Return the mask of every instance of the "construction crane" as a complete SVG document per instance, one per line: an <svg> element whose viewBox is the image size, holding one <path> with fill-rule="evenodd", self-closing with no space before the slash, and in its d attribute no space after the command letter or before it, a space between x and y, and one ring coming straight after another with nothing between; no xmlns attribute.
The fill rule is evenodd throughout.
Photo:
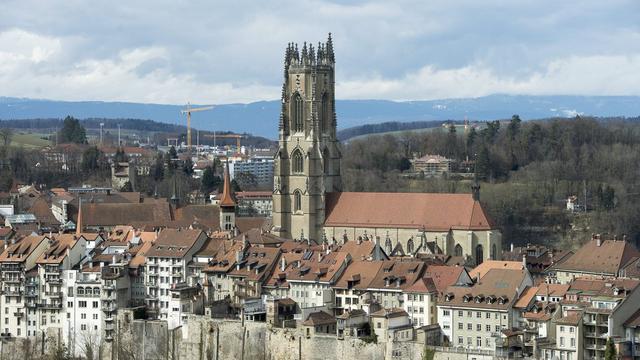
<svg viewBox="0 0 640 360"><path fill-rule="evenodd" d="M241 144L241 140L240 139L246 137L242 135L232 134L216 135L215 133L213 134L205 134L202 136L208 137L212 137L214 140L214 146L215 144L215 139L218 138L235 138L236 140L237 151L240 151Z"/></svg>
<svg viewBox="0 0 640 360"><path fill-rule="evenodd" d="M205 111L213 109L213 106L202 107L196 108L191 108L190 104L188 102L187 108L181 111L182 114L187 114L187 147L190 152L191 150L192 145L191 132L191 113L194 112Z"/></svg>

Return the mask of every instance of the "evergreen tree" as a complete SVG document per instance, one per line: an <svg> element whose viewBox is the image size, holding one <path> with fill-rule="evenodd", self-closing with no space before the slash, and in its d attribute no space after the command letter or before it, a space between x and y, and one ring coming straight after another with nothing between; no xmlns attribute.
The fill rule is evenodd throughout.
<svg viewBox="0 0 640 360"><path fill-rule="evenodd" d="M79 120L76 119L70 116L68 116L64 119L62 128L59 132L58 138L61 143L73 143L82 144L87 143L86 135L86 131L84 127L80 124Z"/></svg>
<svg viewBox="0 0 640 360"><path fill-rule="evenodd" d="M118 163L121 162L128 162L128 158L124 151L125 150L121 147L118 147L114 156L114 162Z"/></svg>
<svg viewBox="0 0 640 360"><path fill-rule="evenodd" d="M97 170L101 167L101 163L103 159L103 153L95 146L93 146L84 151L82 158L82 169L85 171L93 171Z"/></svg>
<svg viewBox="0 0 640 360"><path fill-rule="evenodd" d="M192 161L191 158L187 158L184 162L182 166L182 169L184 173L188 176L193 176L191 175L195 172L194 171L193 167L194 165Z"/></svg>
<svg viewBox="0 0 640 360"><path fill-rule="evenodd" d="M610 336L607 340L606 344L605 353L605 360L613 360L617 359L617 352L615 346Z"/></svg>
<svg viewBox="0 0 640 360"><path fill-rule="evenodd" d="M479 179L485 180L489 179L491 175L491 162L488 148L485 146L483 146L478 154L476 158L476 171Z"/></svg>
<svg viewBox="0 0 640 360"><path fill-rule="evenodd" d="M162 181L164 177L164 170L165 166L163 157L162 153L159 152L156 157L155 164L153 165L152 174L155 181L158 182Z"/></svg>
<svg viewBox="0 0 640 360"><path fill-rule="evenodd" d="M220 177L216 176L213 169L210 165L209 167L205 168L201 181L201 188L202 192L206 194L210 193L220 185L221 181Z"/></svg>

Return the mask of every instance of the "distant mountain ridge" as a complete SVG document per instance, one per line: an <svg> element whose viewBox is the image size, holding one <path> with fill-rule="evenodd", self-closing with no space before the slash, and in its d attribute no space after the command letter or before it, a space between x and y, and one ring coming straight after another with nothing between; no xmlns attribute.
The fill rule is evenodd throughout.
<svg viewBox="0 0 640 360"><path fill-rule="evenodd" d="M640 115L640 96L537 96L515 95L491 95L477 98L397 102L385 100L338 100L336 105L339 130L361 125L395 121L399 122L461 120L467 117L471 120L484 120L505 119L514 114L519 114L522 120L553 117L570 117L580 114L604 117L613 116L631 117ZM118 102L84 101L61 101L0 97L0 119L62 118L69 114L77 118L131 118L148 119L166 123L183 125L187 122L180 112L184 105L171 105ZM241 133L248 133L273 139L277 138L277 126L280 109L280 100L254 102L247 104L225 104L215 105L213 110L192 115L192 127L206 130L229 131Z"/></svg>

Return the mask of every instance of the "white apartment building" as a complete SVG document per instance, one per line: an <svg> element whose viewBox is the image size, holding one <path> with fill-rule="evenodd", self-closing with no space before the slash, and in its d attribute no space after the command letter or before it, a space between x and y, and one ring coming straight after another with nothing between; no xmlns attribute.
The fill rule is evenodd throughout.
<svg viewBox="0 0 640 360"><path fill-rule="evenodd" d="M27 336L27 308L25 300L26 296L25 291L36 291L33 286L35 281L30 282L31 286L27 286L26 275L30 270L36 268L36 261L41 254L44 253L49 245L49 238L45 236L34 236L26 237L14 243L12 243L4 250L0 256L0 272L2 280L2 294L0 297L0 323L2 327L2 335L6 337L23 337ZM34 313L37 309L32 306L28 309ZM33 276L29 278L34 280L38 276ZM31 300L33 305L37 304Z"/></svg>
<svg viewBox="0 0 640 360"><path fill-rule="evenodd" d="M186 229L165 229L160 232L156 241L146 254L145 273L147 294L146 303L149 309L156 313L158 319L167 320L170 310L169 303L171 299L171 294L170 290L180 283L187 282L188 272L187 264L192 260L194 254L204 245L207 235L200 230Z"/></svg>
<svg viewBox="0 0 640 360"><path fill-rule="evenodd" d="M82 354L83 348L88 345L96 347L102 339L103 319L101 299L101 295L103 292L101 278L101 267L97 266L87 266L83 267L82 271L76 270L64 270L63 275L65 284L64 293L66 299L64 313L66 314L62 324L62 334L65 342L76 356Z"/></svg>
<svg viewBox="0 0 640 360"><path fill-rule="evenodd" d="M526 269L517 270L497 268L487 270L473 286L449 286L437 306L438 311L437 318L444 334L452 346L474 349L495 351L497 340L501 339L503 330L515 328L519 325L519 314L513 306L527 286L532 286L533 282L532 277Z"/></svg>
<svg viewBox="0 0 640 360"><path fill-rule="evenodd" d="M66 314L65 299L65 294L66 287L64 273L79 264L85 253L86 247L85 239L72 234L62 234L48 240L48 248L39 257L36 262L38 271L38 281L40 285L36 331L41 331L50 336L58 336L63 331L68 319ZM63 338L68 337L68 332Z"/></svg>

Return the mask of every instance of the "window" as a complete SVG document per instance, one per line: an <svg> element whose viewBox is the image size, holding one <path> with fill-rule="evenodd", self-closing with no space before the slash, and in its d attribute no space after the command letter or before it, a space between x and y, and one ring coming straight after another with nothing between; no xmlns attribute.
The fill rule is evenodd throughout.
<svg viewBox="0 0 640 360"><path fill-rule="evenodd" d="M81 319L84 319L82 320L86 319L86 315L88 314L84 313L81 313Z"/></svg>
<svg viewBox="0 0 640 360"><path fill-rule="evenodd" d="M377 328L380 329L381 327L381 322L377 322Z"/></svg>
<svg viewBox="0 0 640 360"><path fill-rule="evenodd" d="M470 311L468 311L467 314L468 317L472 317L472 312Z"/></svg>
<svg viewBox="0 0 640 360"><path fill-rule="evenodd" d="M304 109L303 105L304 105L303 101L299 93L293 95L291 100L291 104L292 114L291 112L292 120L292 128L294 132L303 132Z"/></svg>
<svg viewBox="0 0 640 360"><path fill-rule="evenodd" d="M303 174L304 172L304 158L300 150L296 149L292 155L292 172L295 174Z"/></svg>
<svg viewBox="0 0 640 360"><path fill-rule="evenodd" d="M482 317L482 313L481 312L477 312L476 315L477 318L481 318Z"/></svg>
<svg viewBox="0 0 640 360"><path fill-rule="evenodd" d="M491 325L486 325L486 330L487 332L491 332Z"/></svg>
<svg viewBox="0 0 640 360"><path fill-rule="evenodd" d="M472 324L471 323L467 323L467 330L472 330L473 328L472 329Z"/></svg>
<svg viewBox="0 0 640 360"><path fill-rule="evenodd" d="M458 339L458 344L463 345L464 341L464 338L461 336L459 336Z"/></svg>
<svg viewBox="0 0 640 360"><path fill-rule="evenodd" d="M565 330L564 326L560 326L560 332L564 332Z"/></svg>
<svg viewBox="0 0 640 360"><path fill-rule="evenodd" d="M476 327L476 331L482 331L482 324L477 324Z"/></svg>
<svg viewBox="0 0 640 360"><path fill-rule="evenodd" d="M321 124L320 129L325 131L325 132L329 130L331 127L330 114L331 114L330 110L329 101L327 94L328 93L324 93L322 97L322 100L319 114L320 126Z"/></svg>
<svg viewBox="0 0 640 360"><path fill-rule="evenodd" d="M570 333L574 333L575 329L574 327L569 327L569 331Z"/></svg>
<svg viewBox="0 0 640 360"><path fill-rule="evenodd" d="M476 340L476 345L477 347L481 347L482 346L482 342L481 337L477 337Z"/></svg>
<svg viewBox="0 0 640 360"><path fill-rule="evenodd" d="M573 349L575 346L575 338L570 338L570 345Z"/></svg>
<svg viewBox="0 0 640 360"><path fill-rule="evenodd" d="M450 310L443 310L443 316L450 316Z"/></svg>
<svg viewBox="0 0 640 360"><path fill-rule="evenodd" d="M489 319L490 319L491 315L488 311L486 314L486 318Z"/></svg>
<svg viewBox="0 0 640 360"><path fill-rule="evenodd" d="M458 311L458 316L461 317L463 316L463 311Z"/></svg>
<svg viewBox="0 0 640 360"><path fill-rule="evenodd" d="M299 212L297 211L302 211L302 205L301 192L298 190L297 189L294 193L294 211Z"/></svg>
<svg viewBox="0 0 640 360"><path fill-rule="evenodd" d="M94 308L98 308L98 301L93 301L92 306Z"/></svg>
<svg viewBox="0 0 640 360"><path fill-rule="evenodd" d="M87 329L87 328L86 324L81 324L81 330L86 331Z"/></svg>
<svg viewBox="0 0 640 360"><path fill-rule="evenodd" d="M564 341L564 337L560 337L560 346L564 346L565 342Z"/></svg>
<svg viewBox="0 0 640 360"><path fill-rule="evenodd" d="M72 301L68 301L67 303L67 307L70 308L74 307L73 306L73 302Z"/></svg>
<svg viewBox="0 0 640 360"><path fill-rule="evenodd" d="M85 301L79 301L78 303L78 307L82 308L86 308L87 306L87 302Z"/></svg>
<svg viewBox="0 0 640 360"><path fill-rule="evenodd" d="M463 323L458 323L458 328L459 330L463 330Z"/></svg>

